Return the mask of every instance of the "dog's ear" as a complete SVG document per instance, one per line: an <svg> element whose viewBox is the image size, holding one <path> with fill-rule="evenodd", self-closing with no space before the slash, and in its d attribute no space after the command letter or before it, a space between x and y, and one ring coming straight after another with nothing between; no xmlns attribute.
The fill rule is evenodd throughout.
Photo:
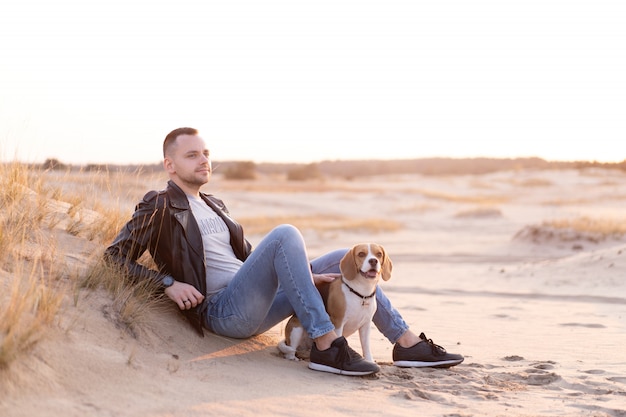
<svg viewBox="0 0 626 417"><path fill-rule="evenodd" d="M357 268L354 253L354 247L348 250L340 262L340 270L342 274L346 279L351 280L355 278L357 273Z"/></svg>
<svg viewBox="0 0 626 417"><path fill-rule="evenodd" d="M384 281L388 281L391 277L392 269L393 265L391 260L387 254L386 250L381 246L382 252L383 250L383 255L382 270L381 275Z"/></svg>

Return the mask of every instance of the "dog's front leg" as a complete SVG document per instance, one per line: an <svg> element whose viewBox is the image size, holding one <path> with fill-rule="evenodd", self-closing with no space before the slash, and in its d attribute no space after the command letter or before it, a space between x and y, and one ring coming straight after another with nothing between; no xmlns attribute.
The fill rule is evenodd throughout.
<svg viewBox="0 0 626 417"><path fill-rule="evenodd" d="M369 321L359 328L359 336L362 349L363 353L363 356L367 361L374 362L373 357L370 346L370 335L371 327Z"/></svg>

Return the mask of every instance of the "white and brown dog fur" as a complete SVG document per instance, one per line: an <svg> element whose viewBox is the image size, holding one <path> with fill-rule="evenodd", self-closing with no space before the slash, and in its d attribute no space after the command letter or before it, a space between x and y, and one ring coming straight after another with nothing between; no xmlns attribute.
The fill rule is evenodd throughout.
<svg viewBox="0 0 626 417"><path fill-rule="evenodd" d="M336 279L330 283L324 283L317 286L323 299L328 313L338 335L348 337L358 331L364 359L373 361L370 345L370 333L372 319L377 307L375 292L381 277L384 281L390 280L392 269L392 263L382 245L372 243L362 243L354 246L347 252L340 262L341 279ZM298 360L297 354L305 357L312 345L312 341L295 315L289 319L285 328L285 339L279 343L278 347L287 359Z"/></svg>

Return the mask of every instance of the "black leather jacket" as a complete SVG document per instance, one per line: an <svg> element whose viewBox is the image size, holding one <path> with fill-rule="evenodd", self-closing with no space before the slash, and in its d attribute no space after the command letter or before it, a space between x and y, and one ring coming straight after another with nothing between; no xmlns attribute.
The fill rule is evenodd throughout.
<svg viewBox="0 0 626 417"><path fill-rule="evenodd" d="M107 262L120 267L131 277L136 280L149 279L159 284L165 275L170 275L177 280L193 285L201 294L206 294L206 274L202 239L198 225L194 219L185 193L172 181L168 181L166 189L161 191L149 191L136 207L133 216L106 250L104 255ZM221 200L211 195L200 193L202 198L225 222L230 232L231 245L237 258L243 261L248 257L251 251L251 245L245 238L242 226L231 218L227 209ZM202 316L206 308L206 300L193 309L182 311L192 326L203 336ZM158 268L158 272L136 262L139 258L148 249Z"/></svg>

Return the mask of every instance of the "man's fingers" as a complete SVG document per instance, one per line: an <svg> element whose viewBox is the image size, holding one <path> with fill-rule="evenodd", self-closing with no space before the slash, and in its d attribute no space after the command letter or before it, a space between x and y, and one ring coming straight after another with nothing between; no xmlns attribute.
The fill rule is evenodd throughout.
<svg viewBox="0 0 626 417"><path fill-rule="evenodd" d="M204 297L194 286L177 281L165 290L166 295L176 303L181 310L188 310L197 306L204 300Z"/></svg>
<svg viewBox="0 0 626 417"><path fill-rule="evenodd" d="M342 275L339 274L315 274L313 275L314 281L314 283L318 284L319 283L326 283L334 281L336 279Z"/></svg>

